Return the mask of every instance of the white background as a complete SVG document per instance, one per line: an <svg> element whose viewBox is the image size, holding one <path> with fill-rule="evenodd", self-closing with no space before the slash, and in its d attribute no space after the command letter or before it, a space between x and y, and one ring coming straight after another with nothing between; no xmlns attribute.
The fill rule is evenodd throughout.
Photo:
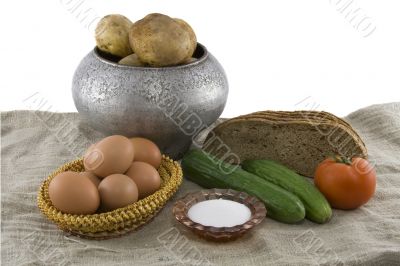
<svg viewBox="0 0 400 266"><path fill-rule="evenodd" d="M85 0L15 0L1 2L0 13L1 85L0 110L36 108L27 105L24 99L37 92L52 106L50 111L76 111L71 94L71 81L73 73L79 62L95 45L93 34L95 24L90 20L112 13L120 13L135 21L152 12L158 12L185 19L195 29L199 42L203 43L218 59L225 68L230 84L230 94L223 116L228 117L259 110L323 109L342 116L361 107L376 103L400 101L400 14L400 1L321 0L305 1L292 0L268 1L239 1L205 0L199 1L143 0L137 1L115 0L111 1ZM87 10L88 18L83 15Z"/></svg>

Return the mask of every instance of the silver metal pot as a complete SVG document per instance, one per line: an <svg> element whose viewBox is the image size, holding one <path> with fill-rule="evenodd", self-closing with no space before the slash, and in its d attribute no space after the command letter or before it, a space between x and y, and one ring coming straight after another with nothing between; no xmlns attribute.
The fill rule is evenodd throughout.
<svg viewBox="0 0 400 266"><path fill-rule="evenodd" d="M93 128L106 134L120 134L129 137L138 136L150 139L156 143L164 153L175 159L181 158L191 144L193 138L199 131L215 122L224 109L228 94L228 82L224 71L222 67L203 45L199 44L193 56L198 59L188 64L168 67L135 67L116 64L119 59L104 53L96 48L89 53L80 63L73 77L72 92L75 105L84 120Z"/></svg>

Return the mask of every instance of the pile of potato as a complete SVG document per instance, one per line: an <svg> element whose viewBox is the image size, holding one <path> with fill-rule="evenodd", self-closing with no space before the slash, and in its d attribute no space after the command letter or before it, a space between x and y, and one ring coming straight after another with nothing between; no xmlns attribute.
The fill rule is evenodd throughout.
<svg viewBox="0 0 400 266"><path fill-rule="evenodd" d="M116 14L106 16L101 19L98 24L95 31L95 35L97 47L102 51L122 58L119 62L120 64L134 66L145 66L162 67L183 64L194 61L192 57L197 45L197 41L195 33L189 24L182 19L174 18L161 14L153 13L134 23L124 16Z"/></svg>

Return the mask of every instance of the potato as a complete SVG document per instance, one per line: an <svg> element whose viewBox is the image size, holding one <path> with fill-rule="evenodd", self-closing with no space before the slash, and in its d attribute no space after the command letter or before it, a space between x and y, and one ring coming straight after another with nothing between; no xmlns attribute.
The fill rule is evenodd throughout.
<svg viewBox="0 0 400 266"><path fill-rule="evenodd" d="M185 21L183 19L175 18L173 19L184 28L185 28L186 31L189 32L191 40L191 51L188 53L190 54L187 59L186 61L191 59L194 52L197 46L197 40L196 35L194 31L190 25ZM189 62L191 62L190 60Z"/></svg>
<svg viewBox="0 0 400 266"><path fill-rule="evenodd" d="M148 15L142 19L134 23L131 28L129 36L130 45L134 52L139 58L143 62L149 65L158 67L176 65L181 63L190 58L193 52L193 41L191 37L191 33L179 23L168 16L161 14L155 13Z"/></svg>
<svg viewBox="0 0 400 266"><path fill-rule="evenodd" d="M102 18L97 25L95 32L95 37L98 48L103 51L119 57L125 57L133 53L129 43L129 31L132 23L129 19L124 16L117 14L111 14L113 15L108 15Z"/></svg>
<svg viewBox="0 0 400 266"><path fill-rule="evenodd" d="M130 55L125 57L118 62L119 64L131 66L136 66L138 67L143 66L147 66L142 62L140 61L136 54L132 54Z"/></svg>

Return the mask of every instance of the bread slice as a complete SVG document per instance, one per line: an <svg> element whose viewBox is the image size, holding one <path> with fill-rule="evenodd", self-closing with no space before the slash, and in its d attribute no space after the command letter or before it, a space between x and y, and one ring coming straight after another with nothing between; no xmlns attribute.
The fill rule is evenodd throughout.
<svg viewBox="0 0 400 266"><path fill-rule="evenodd" d="M244 117L254 117L265 118L272 121L294 121L292 120L298 121L309 122L313 126L319 128L322 121L327 123L332 122L335 124L340 124L348 128L348 132L353 136L355 140L365 146L361 138L353 128L344 120L332 114L327 112L307 111L292 111L294 112L280 111L275 112L269 111L262 111L243 116Z"/></svg>
<svg viewBox="0 0 400 266"><path fill-rule="evenodd" d="M361 143L362 146L365 146L361 138L351 126L344 120L332 114L327 112L307 111L261 111L253 113L244 115L231 119L232 120L243 118L251 118L249 117L258 118L263 118L272 121L280 122L287 121L307 122L311 125L315 127L319 128L322 122L340 124L348 128L348 132L352 135L357 142Z"/></svg>
<svg viewBox="0 0 400 266"><path fill-rule="evenodd" d="M322 111L321 112L313 111L259 111L261 112L250 113L252 114L243 115L233 119L254 117L255 118L263 118L267 119L271 121L295 121L300 122L298 121L309 122L313 126L318 128L322 121L327 123L331 122L335 124L341 124L349 129L349 133L359 142L364 146L365 146L361 138L351 126L344 120L330 113Z"/></svg>
<svg viewBox="0 0 400 266"><path fill-rule="evenodd" d="M276 118L279 120L304 120L308 121L312 124L317 124L321 121L340 123L350 128L352 127L344 120L328 112L320 111L319 112L315 111L310 111L306 110L304 111L263 111L252 113L238 117L238 118L251 117L257 117L262 116L270 118Z"/></svg>
<svg viewBox="0 0 400 266"><path fill-rule="evenodd" d="M367 150L361 138L348 123L332 114L325 112L308 111L284 112L263 111L237 117L223 122L214 128L208 135L203 145L203 149L215 156L229 162L238 164L247 159L270 159L283 164L302 175L312 177L319 162L330 156L339 155L350 157L367 157Z"/></svg>

